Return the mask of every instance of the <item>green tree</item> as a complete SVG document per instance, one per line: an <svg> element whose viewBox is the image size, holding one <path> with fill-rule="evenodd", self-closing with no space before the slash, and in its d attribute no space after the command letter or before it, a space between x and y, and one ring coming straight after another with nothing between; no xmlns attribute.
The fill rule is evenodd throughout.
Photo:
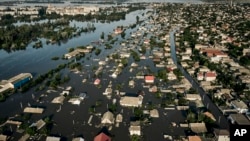
<svg viewBox="0 0 250 141"><path fill-rule="evenodd" d="M104 39L104 35L105 36L103 31L100 36L101 39Z"/></svg>

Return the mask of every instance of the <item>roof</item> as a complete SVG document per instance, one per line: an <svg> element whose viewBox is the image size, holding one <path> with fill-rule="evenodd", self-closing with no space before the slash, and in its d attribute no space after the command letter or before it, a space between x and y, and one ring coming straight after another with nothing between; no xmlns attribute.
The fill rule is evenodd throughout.
<svg viewBox="0 0 250 141"><path fill-rule="evenodd" d="M60 137L57 137L47 136L46 141L60 141Z"/></svg>
<svg viewBox="0 0 250 141"><path fill-rule="evenodd" d="M189 123L189 126L193 132L198 133L203 133L207 132L207 127L206 129L205 123Z"/></svg>
<svg viewBox="0 0 250 141"><path fill-rule="evenodd" d="M36 126L38 130L45 126L45 124L46 124L44 120L41 119L36 122Z"/></svg>
<svg viewBox="0 0 250 141"><path fill-rule="evenodd" d="M145 80L148 81L153 81L154 80L154 76L145 76Z"/></svg>
<svg viewBox="0 0 250 141"><path fill-rule="evenodd" d="M111 138L102 132L103 133L98 134L100 135L95 136L94 141L111 141Z"/></svg>
<svg viewBox="0 0 250 141"><path fill-rule="evenodd" d="M96 79L94 82L94 84L99 84L101 80L100 79Z"/></svg>
<svg viewBox="0 0 250 141"><path fill-rule="evenodd" d="M121 97L120 102L121 105L126 106L140 106L142 102L142 99L140 97L136 97L124 96L125 97Z"/></svg>
<svg viewBox="0 0 250 141"><path fill-rule="evenodd" d="M19 81L26 78L30 78L28 77L32 78L32 74L30 73L22 73L18 75L13 77L8 80L10 83L14 84Z"/></svg>
<svg viewBox="0 0 250 141"><path fill-rule="evenodd" d="M78 138L73 138L72 141L83 141L85 140L81 137L76 137Z"/></svg>
<svg viewBox="0 0 250 141"><path fill-rule="evenodd" d="M154 110L150 110L150 116L153 117L159 117L159 113L157 109L152 109Z"/></svg>
<svg viewBox="0 0 250 141"><path fill-rule="evenodd" d="M202 141L200 137L198 136L188 136L188 141Z"/></svg>
<svg viewBox="0 0 250 141"><path fill-rule="evenodd" d="M44 109L42 108L36 108L30 107L26 107L23 112L28 113L41 113L39 114L43 113Z"/></svg>
<svg viewBox="0 0 250 141"><path fill-rule="evenodd" d="M236 100L232 101L231 100L231 105L232 103L235 107L243 109L248 109L247 105L242 101Z"/></svg>
<svg viewBox="0 0 250 141"><path fill-rule="evenodd" d="M65 98L64 96L57 96L59 97L55 97L52 101L52 103L63 103L63 102Z"/></svg>
<svg viewBox="0 0 250 141"><path fill-rule="evenodd" d="M215 121L216 121L216 120L212 113L208 112L206 112L202 113L211 119Z"/></svg>
<svg viewBox="0 0 250 141"><path fill-rule="evenodd" d="M108 111L104 113L102 119L102 121L100 122L105 123L114 123L114 114L112 112Z"/></svg>
<svg viewBox="0 0 250 141"><path fill-rule="evenodd" d="M7 141L7 136L2 134L0 134L0 141Z"/></svg>
<svg viewBox="0 0 250 141"><path fill-rule="evenodd" d="M222 135L226 136L229 136L230 134L228 130L224 129L214 129L214 133L218 136L221 135L224 136Z"/></svg>
<svg viewBox="0 0 250 141"><path fill-rule="evenodd" d="M22 136L19 140L20 141L25 141L29 139L30 135L28 134L26 134Z"/></svg>
<svg viewBox="0 0 250 141"><path fill-rule="evenodd" d="M216 77L216 73L214 72L206 72L205 75L205 77Z"/></svg>
<svg viewBox="0 0 250 141"><path fill-rule="evenodd" d="M250 121L246 118L247 117L242 114L231 114L229 115L237 124L242 125L250 125Z"/></svg>
<svg viewBox="0 0 250 141"><path fill-rule="evenodd" d="M139 126L130 126L129 129L129 131L141 131L141 127Z"/></svg>
<svg viewBox="0 0 250 141"><path fill-rule="evenodd" d="M201 96L198 94L186 94L186 99L194 99L201 100Z"/></svg>
<svg viewBox="0 0 250 141"><path fill-rule="evenodd" d="M203 77L203 72L199 72L198 75L199 77Z"/></svg>
<svg viewBox="0 0 250 141"><path fill-rule="evenodd" d="M120 114L119 113L116 117L116 122L122 122L123 118L124 117Z"/></svg>

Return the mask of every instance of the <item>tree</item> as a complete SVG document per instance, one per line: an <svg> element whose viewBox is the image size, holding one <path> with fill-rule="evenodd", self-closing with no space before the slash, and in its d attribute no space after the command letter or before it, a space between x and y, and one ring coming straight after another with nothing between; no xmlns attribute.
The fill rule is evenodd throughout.
<svg viewBox="0 0 250 141"><path fill-rule="evenodd" d="M178 105L182 106L186 106L188 101L185 99L181 97L180 99L179 97L178 104Z"/></svg>
<svg viewBox="0 0 250 141"><path fill-rule="evenodd" d="M140 20L139 16L136 16L136 23L139 23L139 18Z"/></svg>
<svg viewBox="0 0 250 141"><path fill-rule="evenodd" d="M104 32L102 32L100 38L103 39L104 39Z"/></svg>
<svg viewBox="0 0 250 141"><path fill-rule="evenodd" d="M121 62L123 65L123 66L127 66L128 63L128 59L127 58L123 58L122 57Z"/></svg>

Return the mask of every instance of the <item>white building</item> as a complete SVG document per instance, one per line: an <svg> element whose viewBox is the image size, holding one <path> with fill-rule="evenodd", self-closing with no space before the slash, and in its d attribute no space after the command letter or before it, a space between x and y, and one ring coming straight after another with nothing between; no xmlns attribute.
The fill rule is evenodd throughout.
<svg viewBox="0 0 250 141"><path fill-rule="evenodd" d="M134 122L131 122L130 125L129 129L130 135L136 135L140 136L141 134L141 129L140 122L138 121Z"/></svg>
<svg viewBox="0 0 250 141"><path fill-rule="evenodd" d="M197 100L201 100L201 96L198 94L186 94L185 98L188 100L193 101Z"/></svg>
<svg viewBox="0 0 250 141"><path fill-rule="evenodd" d="M122 106L135 107L140 107L142 105L143 97L144 96L139 95L141 96L136 97L132 97L128 96L121 97L120 101L120 105Z"/></svg>

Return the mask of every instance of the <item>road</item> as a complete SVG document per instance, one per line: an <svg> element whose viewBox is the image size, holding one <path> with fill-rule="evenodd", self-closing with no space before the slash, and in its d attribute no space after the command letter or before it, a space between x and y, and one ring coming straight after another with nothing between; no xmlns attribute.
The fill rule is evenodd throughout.
<svg viewBox="0 0 250 141"><path fill-rule="evenodd" d="M197 90L197 91L200 95L202 97L202 101L205 106L206 104L207 109L211 111L215 118L217 123L221 129L229 129L229 124L226 118L221 112L217 106L213 103L206 93L203 88L199 86L199 83L191 77L189 73L179 64L178 65L177 60L175 46L175 41L174 36L175 30L174 30L170 32L170 38L171 54L173 61L177 66L180 70L186 79L191 83L193 88Z"/></svg>

